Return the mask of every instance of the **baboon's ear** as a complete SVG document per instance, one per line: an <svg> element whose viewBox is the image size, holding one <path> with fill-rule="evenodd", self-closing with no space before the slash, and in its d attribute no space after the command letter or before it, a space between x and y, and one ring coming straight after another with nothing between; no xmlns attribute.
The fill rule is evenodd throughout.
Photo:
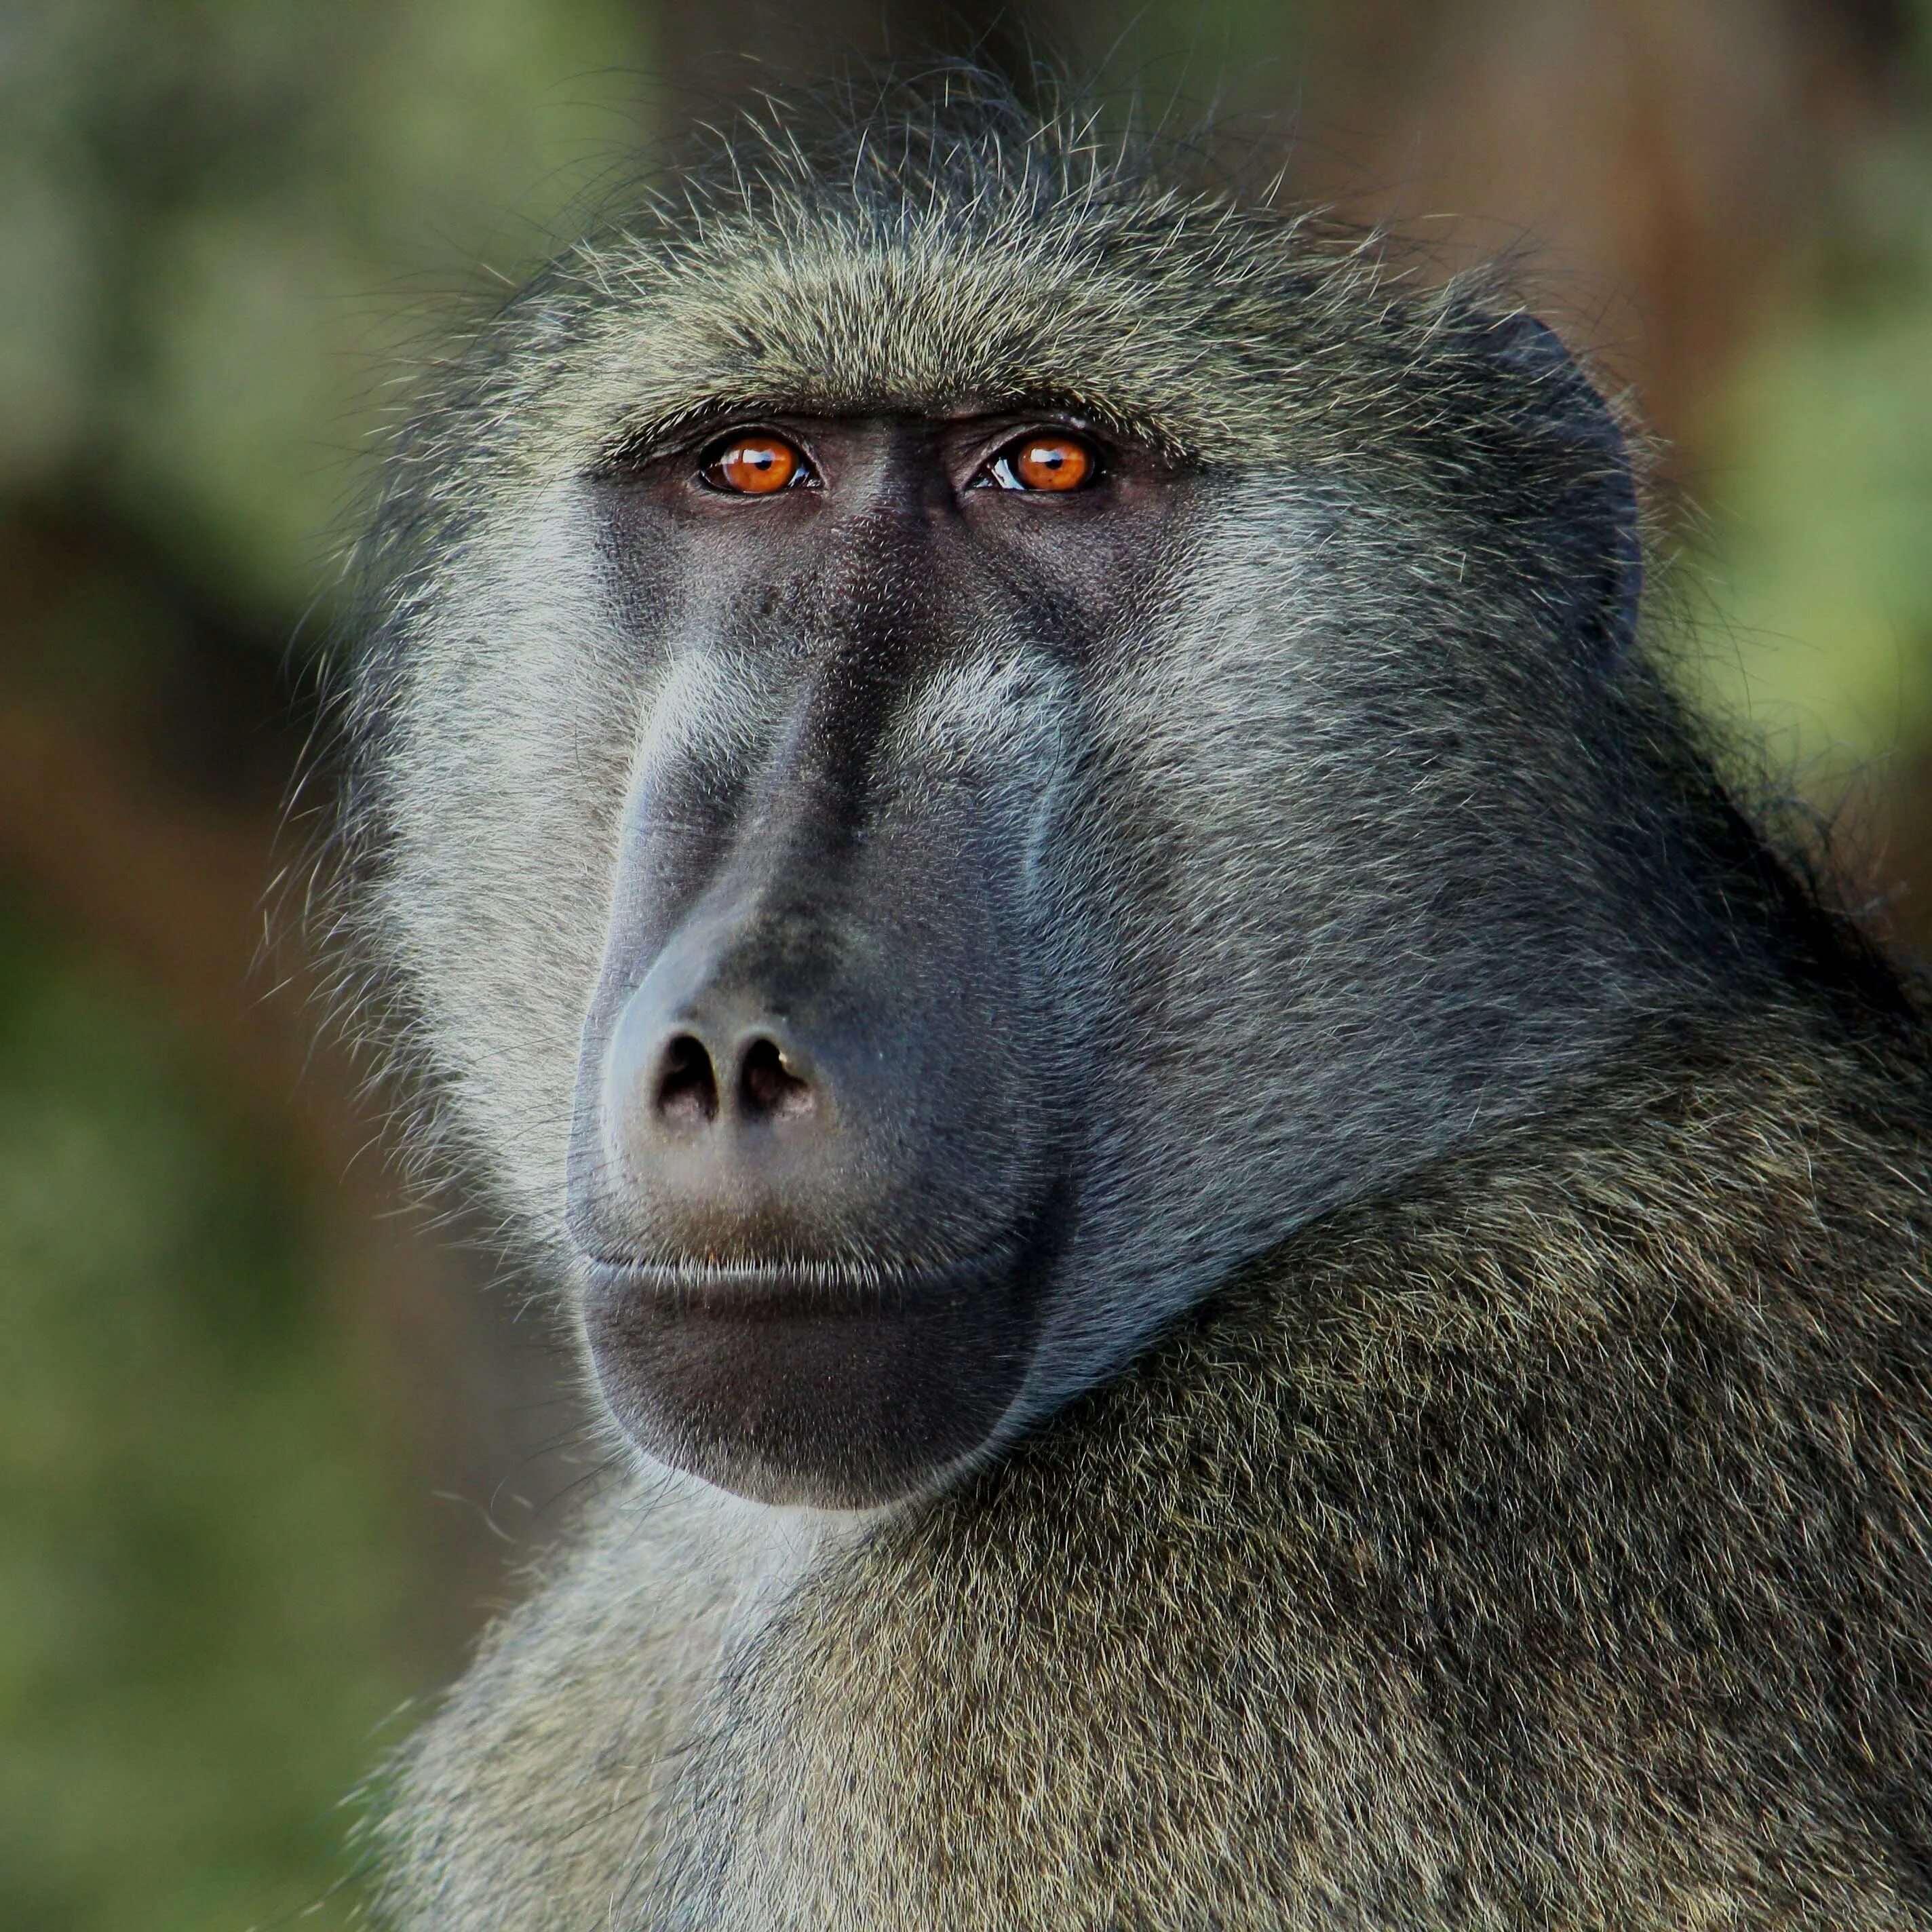
<svg viewBox="0 0 1932 1932"><path fill-rule="evenodd" d="M1606 664L1627 649L1636 631L1642 587L1643 568L1637 492L1626 440L1614 414L1553 329L1530 315L1476 318L1474 345L1501 382L1497 400L1504 502L1529 542L1538 590L1594 662Z"/></svg>

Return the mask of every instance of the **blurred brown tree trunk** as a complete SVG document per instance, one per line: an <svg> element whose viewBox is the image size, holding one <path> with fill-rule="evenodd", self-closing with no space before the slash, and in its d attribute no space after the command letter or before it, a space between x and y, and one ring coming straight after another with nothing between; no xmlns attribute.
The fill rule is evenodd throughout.
<svg viewBox="0 0 1932 1932"><path fill-rule="evenodd" d="M656 5L646 8L659 74L674 98L673 127L695 102L730 101L764 89L832 78L853 62L886 60L914 64L936 57L964 58L1023 82L1034 61L1047 50L1034 38L1051 10L981 0L949 4L943 0L823 0L809 7L782 4L780 0L717 0L706 6Z"/></svg>
<svg viewBox="0 0 1932 1932"><path fill-rule="evenodd" d="M1889 0L1359 0L1330 8L1310 56L1291 191L1417 237L1456 263L1517 251L1582 343L1637 384L1646 417L1695 459L1706 403L1778 284L1802 272L1830 208L1846 152L1888 119L1910 22Z"/></svg>

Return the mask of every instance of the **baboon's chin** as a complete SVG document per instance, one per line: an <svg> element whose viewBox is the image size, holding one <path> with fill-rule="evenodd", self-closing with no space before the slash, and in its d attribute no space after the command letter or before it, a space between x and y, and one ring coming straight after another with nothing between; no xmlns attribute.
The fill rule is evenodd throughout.
<svg viewBox="0 0 1932 1932"><path fill-rule="evenodd" d="M992 1436L1017 1395L1032 1354L1041 1297L1037 1260L1008 1252L994 1259L868 1280L843 1270L776 1264L714 1268L586 1262L583 1309L599 1388L618 1422L645 1452L732 1492L768 1503L851 1509L877 1507L934 1487Z"/></svg>

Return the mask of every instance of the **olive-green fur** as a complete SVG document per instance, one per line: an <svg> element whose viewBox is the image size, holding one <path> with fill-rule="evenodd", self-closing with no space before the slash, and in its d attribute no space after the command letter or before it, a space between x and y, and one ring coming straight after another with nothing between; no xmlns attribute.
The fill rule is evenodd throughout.
<svg viewBox="0 0 1932 1932"><path fill-rule="evenodd" d="M1271 1258L1185 1336L976 1491L900 1527L808 1600L796 1638L745 1690L747 1718L814 1738L819 1772L798 1788L827 1796L823 1906L751 1923L866 1923L862 1898L904 1898L906 1926L1680 1925L1709 1918L1832 1926L1923 1923L1932 1805L1928 1286L1924 1274L1928 1115L1856 1064L1784 1042L1769 1027L1741 1052L1659 1064L1529 1141L1423 1178L1402 1198L1344 1212Z"/></svg>

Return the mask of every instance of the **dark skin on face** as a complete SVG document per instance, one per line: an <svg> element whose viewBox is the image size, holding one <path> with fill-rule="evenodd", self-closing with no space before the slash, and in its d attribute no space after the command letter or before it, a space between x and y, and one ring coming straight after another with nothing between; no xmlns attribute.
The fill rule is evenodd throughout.
<svg viewBox="0 0 1932 1932"><path fill-rule="evenodd" d="M723 605L746 582L771 592L806 570L836 568L839 545L878 548L890 526L899 526L902 551L922 543L910 527L922 526L928 567L948 573L967 592L975 575L1004 580L1040 619L1056 617L1063 644L1104 640L1118 613L1109 590L1164 522L1174 473L1142 445L1102 434L1080 420L1004 412L956 418L772 417L699 426L640 464L613 467L626 501L618 512L636 536L646 520L657 536L682 525L716 604Z"/></svg>
<svg viewBox="0 0 1932 1932"><path fill-rule="evenodd" d="M1076 1199L1069 1100L1044 1074L1069 1048L1026 931L1021 827L1050 776L981 760L969 781L944 764L926 771L888 748L934 680L950 670L984 680L1000 654L1045 650L1076 676L1103 664L1156 570L1180 480L1145 448L1070 418L1004 412L952 418L765 417L702 424L641 461L619 460L596 479L614 604L648 650L728 655L776 700L752 752L728 768L680 751L641 760L625 823L604 967L584 1030L569 1192L593 1360L611 1408L642 1447L711 1480L767 1500L866 1505L929 1485L993 1434L1023 1381Z"/></svg>

